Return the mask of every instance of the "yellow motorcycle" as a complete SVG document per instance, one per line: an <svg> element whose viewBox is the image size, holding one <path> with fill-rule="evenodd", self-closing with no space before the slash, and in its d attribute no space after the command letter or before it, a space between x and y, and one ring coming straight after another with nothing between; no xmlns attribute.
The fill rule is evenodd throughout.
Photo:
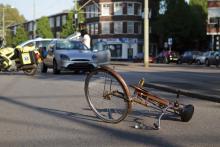
<svg viewBox="0 0 220 147"><path fill-rule="evenodd" d="M22 70L26 75L33 75L36 73L38 64L41 62L41 58L40 53L36 50L34 46L30 46L22 47L18 46L15 48L8 47L4 48L1 48L0 51L0 71L18 71Z"/></svg>

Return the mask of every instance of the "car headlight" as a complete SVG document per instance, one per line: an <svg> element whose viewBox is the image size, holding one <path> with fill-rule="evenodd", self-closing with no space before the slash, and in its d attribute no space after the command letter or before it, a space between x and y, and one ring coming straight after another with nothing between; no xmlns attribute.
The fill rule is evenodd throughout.
<svg viewBox="0 0 220 147"><path fill-rule="evenodd" d="M61 54L60 56L61 60L65 60L69 61L71 59L66 55Z"/></svg>

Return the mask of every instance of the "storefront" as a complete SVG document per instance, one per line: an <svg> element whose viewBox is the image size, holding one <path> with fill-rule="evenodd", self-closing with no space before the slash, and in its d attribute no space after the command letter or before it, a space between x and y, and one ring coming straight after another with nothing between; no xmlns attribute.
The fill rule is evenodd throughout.
<svg viewBox="0 0 220 147"><path fill-rule="evenodd" d="M130 60L134 58L137 54L138 52L139 42L138 44L138 39L134 38L110 38L106 39L99 39L93 40L93 44L94 43L98 41L103 41L107 43L109 48L111 52L111 59L126 60Z"/></svg>

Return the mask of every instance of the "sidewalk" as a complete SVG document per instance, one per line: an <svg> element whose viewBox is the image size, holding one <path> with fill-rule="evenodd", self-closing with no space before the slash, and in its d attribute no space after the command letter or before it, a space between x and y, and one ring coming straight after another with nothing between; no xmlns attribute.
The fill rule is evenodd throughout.
<svg viewBox="0 0 220 147"><path fill-rule="evenodd" d="M177 93L177 91L180 91L180 94L183 95L190 97L195 98L212 101L220 103L219 91L214 89L219 86L217 82L215 82L215 88L210 87L208 86L200 85L196 83L194 83L189 80L179 82L179 80L175 80L175 78L173 82L170 81L165 78L156 78L158 77L154 75L150 78L152 79L144 85L146 87L153 88L169 92L173 93ZM136 68L140 68L144 67L144 64L142 63L137 63L122 61L113 61L112 60L111 65L119 66ZM163 66L171 66L175 67L177 65L160 65ZM151 74L150 72L147 74ZM187 64L186 67L188 66ZM220 80L219 83L220 85ZM206 84L208 83L203 83Z"/></svg>

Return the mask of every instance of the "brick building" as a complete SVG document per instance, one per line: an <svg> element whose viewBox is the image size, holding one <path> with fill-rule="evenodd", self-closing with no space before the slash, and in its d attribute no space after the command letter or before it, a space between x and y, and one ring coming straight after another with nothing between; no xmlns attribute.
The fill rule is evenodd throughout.
<svg viewBox="0 0 220 147"><path fill-rule="evenodd" d="M66 22L67 16L69 11L63 11L63 12L55 14L48 16L49 21L52 32L54 37L56 38L60 38L60 33L62 29L62 27ZM32 39L33 38L34 30L34 26L36 29L35 22L36 21L31 20L29 21L28 21L24 23L23 24L25 29L28 33L29 39ZM16 34L16 30L18 26L22 25L20 24L15 24L17 25L13 25L9 27L10 31L11 29L14 35ZM35 20L38 21L38 19Z"/></svg>
<svg viewBox="0 0 220 147"><path fill-rule="evenodd" d="M98 41L103 41L107 42L111 49L112 59L129 59L134 58L135 55L140 52L143 52L143 31L144 33L143 25L143 21L142 14L144 5L143 4L143 0L103 0L94 0L89 3L84 7L85 15L86 20L85 25L89 34L91 35L92 41L94 43ZM88 0L80 0L80 5L84 5Z"/></svg>
<svg viewBox="0 0 220 147"><path fill-rule="evenodd" d="M220 48L219 39L220 41L220 0L208 0L208 19L207 23L208 21L207 28L207 35L211 36L210 37L210 47L214 50L219 50Z"/></svg>

